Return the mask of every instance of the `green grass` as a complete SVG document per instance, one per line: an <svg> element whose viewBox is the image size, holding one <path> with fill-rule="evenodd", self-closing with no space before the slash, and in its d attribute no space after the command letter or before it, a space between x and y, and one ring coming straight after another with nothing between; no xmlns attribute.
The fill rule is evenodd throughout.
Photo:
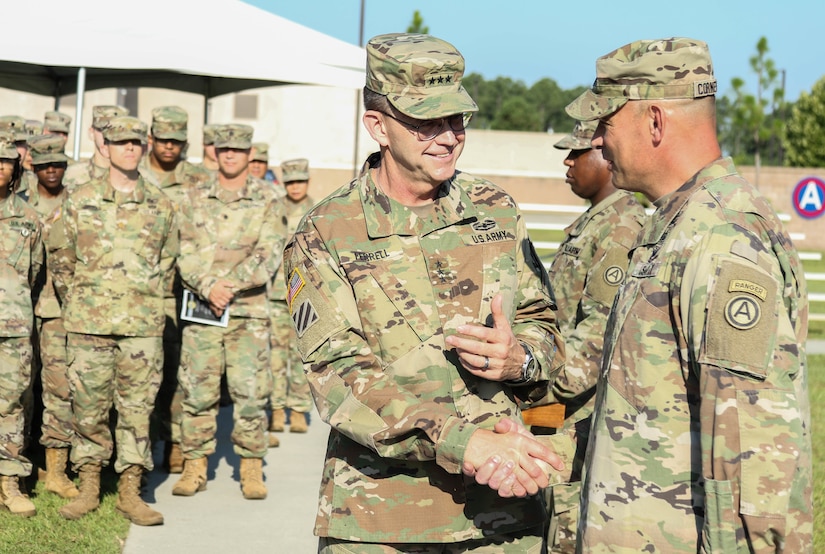
<svg viewBox="0 0 825 554"><path fill-rule="evenodd" d="M30 493L37 510L35 517L27 518L11 515L7 510L0 511L0 554L118 554L122 551L129 528L129 522L115 510L117 477L112 470L104 470L102 477L102 485L103 493L101 505L97 510L76 521L65 520L58 514L58 510L69 501L44 491L41 482Z"/></svg>

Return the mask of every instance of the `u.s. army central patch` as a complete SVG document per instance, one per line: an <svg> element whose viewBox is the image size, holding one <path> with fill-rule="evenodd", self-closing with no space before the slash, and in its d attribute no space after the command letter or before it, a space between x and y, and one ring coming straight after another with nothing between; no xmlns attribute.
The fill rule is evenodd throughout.
<svg viewBox="0 0 825 554"><path fill-rule="evenodd" d="M725 318L728 323L735 328L741 330L747 330L753 328L760 320L761 311L757 301L753 297L746 295L737 295L730 299L725 306Z"/></svg>

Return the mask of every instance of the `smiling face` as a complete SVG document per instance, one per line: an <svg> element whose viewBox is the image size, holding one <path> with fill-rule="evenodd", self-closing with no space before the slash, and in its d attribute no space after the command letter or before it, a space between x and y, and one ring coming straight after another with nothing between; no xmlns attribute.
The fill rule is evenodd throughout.
<svg viewBox="0 0 825 554"><path fill-rule="evenodd" d="M440 133L431 139L422 141L418 139L417 134L410 126L419 124L421 120L414 120L397 112L390 117L381 114L386 137L387 155L386 161L394 166L400 176L415 190L436 189L445 181L454 175L457 161L463 151L466 135L465 130L455 131L448 125L443 125Z"/></svg>
<svg viewBox="0 0 825 554"><path fill-rule="evenodd" d="M648 158L647 154L642 152L650 141L646 141L645 127L644 108L638 100L626 104L616 112L601 120L592 140L593 148L601 151L603 157L608 163L608 168L611 173L613 185L617 188L632 191L639 191L643 192Z"/></svg>
<svg viewBox="0 0 825 554"><path fill-rule="evenodd" d="M215 150L220 172L227 178L231 179L237 177L246 171L249 167L250 149L228 148L216 148Z"/></svg>

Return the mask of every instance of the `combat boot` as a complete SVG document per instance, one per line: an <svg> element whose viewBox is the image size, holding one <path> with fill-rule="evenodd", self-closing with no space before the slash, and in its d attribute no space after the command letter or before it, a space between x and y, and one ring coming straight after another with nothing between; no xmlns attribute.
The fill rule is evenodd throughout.
<svg viewBox="0 0 825 554"><path fill-rule="evenodd" d="M170 441L165 442L164 454L165 464L167 469L170 474L180 474L183 470L184 460L182 452L181 445Z"/></svg>
<svg viewBox="0 0 825 554"><path fill-rule="evenodd" d="M12 514L26 517L30 517L36 515L36 508L25 492L25 488L21 489L21 484L18 476L6 476L4 475L0 477L0 500L3 506L9 510Z"/></svg>
<svg viewBox="0 0 825 554"><path fill-rule="evenodd" d="M272 448L274 447L278 447L280 443L279 439L278 438L274 433L270 431L268 434L268 447Z"/></svg>
<svg viewBox="0 0 825 554"><path fill-rule="evenodd" d="M59 514L64 518L70 520L76 520L99 507L100 501L99 497L100 493L100 478L101 468L100 464L85 464L80 467L79 476L80 485L79 488L79 495L68 504L59 509Z"/></svg>
<svg viewBox="0 0 825 554"><path fill-rule="evenodd" d="M308 429L307 419L305 413L292 410L290 414L290 432L295 433L306 433Z"/></svg>
<svg viewBox="0 0 825 554"><path fill-rule="evenodd" d="M207 457L191 459L185 460L182 474L180 478L174 486L172 492L173 495L186 496L192 496L197 493L206 489L207 481Z"/></svg>
<svg viewBox="0 0 825 554"><path fill-rule="evenodd" d="M283 432L285 428L286 415L284 408L280 408L276 409L273 409L269 429L270 432Z"/></svg>
<svg viewBox="0 0 825 554"><path fill-rule="evenodd" d="M143 468L136 465L131 465L124 470L120 477L118 485L118 498L116 504L117 511L134 524L144 526L162 525L164 521L162 514L150 508L140 497L140 485Z"/></svg>
<svg viewBox="0 0 825 554"><path fill-rule="evenodd" d="M267 495L267 490L263 481L262 458L241 458L240 463L240 480L243 496L247 499L265 499Z"/></svg>
<svg viewBox="0 0 825 554"><path fill-rule="evenodd" d="M68 448L47 448L45 453L46 457L46 469L44 486L47 491L54 493L65 499L71 499L78 496L79 492L74 483L66 476L66 468L68 460Z"/></svg>

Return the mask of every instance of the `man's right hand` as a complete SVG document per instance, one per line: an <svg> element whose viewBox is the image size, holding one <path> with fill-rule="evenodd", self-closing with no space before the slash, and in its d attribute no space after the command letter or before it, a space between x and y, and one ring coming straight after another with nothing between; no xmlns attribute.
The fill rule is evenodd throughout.
<svg viewBox="0 0 825 554"><path fill-rule="evenodd" d="M210 291L208 301L213 312L218 317L222 316L223 313L228 305L235 296L233 283L225 279L218 279Z"/></svg>
<svg viewBox="0 0 825 554"><path fill-rule="evenodd" d="M562 460L547 446L537 441L527 429L510 419L504 419L496 424L493 431L479 429L472 435L465 451L463 472L467 475L473 476L479 484L486 485L495 490L503 497L522 497L535 494L549 484L548 472L552 469L559 471L565 468Z"/></svg>

